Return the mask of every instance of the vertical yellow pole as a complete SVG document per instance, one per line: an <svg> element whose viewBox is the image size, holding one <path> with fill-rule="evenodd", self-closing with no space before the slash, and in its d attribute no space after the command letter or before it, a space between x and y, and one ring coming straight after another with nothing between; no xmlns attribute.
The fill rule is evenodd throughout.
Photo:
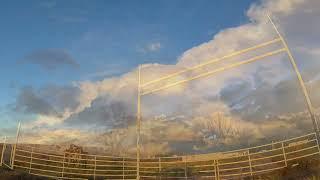
<svg viewBox="0 0 320 180"><path fill-rule="evenodd" d="M64 172L65 164L66 156L66 152L64 152L63 163L63 165L61 175L62 179L64 179Z"/></svg>
<svg viewBox="0 0 320 180"><path fill-rule="evenodd" d="M317 136L318 141L319 139L319 128L316 120L316 116L315 116L313 107L311 102L310 97L307 90L301 74L298 68L294 58L285 40L284 39L276 26L269 15L267 15L270 22L281 40L287 53L291 64L295 72L299 82L299 84L304 95L305 101L307 105L308 110L312 121L314 130Z"/></svg>
<svg viewBox="0 0 320 180"><path fill-rule="evenodd" d="M162 179L161 174L161 170L162 172L161 167L161 157L159 157L159 179L161 180Z"/></svg>
<svg viewBox="0 0 320 180"><path fill-rule="evenodd" d="M4 141L2 147L1 157L1 161L0 166L4 165L3 164L4 153L6 148L6 144L7 138L5 135Z"/></svg>
<svg viewBox="0 0 320 180"><path fill-rule="evenodd" d="M139 174L140 168L140 139L141 121L141 94L140 90L141 78L141 66L139 66L138 69L138 82L137 105L137 117L136 128L137 140L136 144L137 152L136 157L137 162L136 179L139 180L140 180L140 172Z"/></svg>
<svg viewBox="0 0 320 180"><path fill-rule="evenodd" d="M250 172L251 177L253 177L253 171L251 158L250 154L250 150L248 148L247 153L249 162Z"/></svg>
<svg viewBox="0 0 320 180"><path fill-rule="evenodd" d="M285 165L286 168L287 166L287 159L285 150L283 141L282 143L282 151L284 159Z"/></svg>
<svg viewBox="0 0 320 180"><path fill-rule="evenodd" d="M95 154L94 159L94 180L96 179L96 175L97 163L97 157Z"/></svg>
<svg viewBox="0 0 320 180"><path fill-rule="evenodd" d="M33 155L34 147L32 147L31 150L30 160L29 169L29 173L31 173L32 163L33 159Z"/></svg>
<svg viewBox="0 0 320 180"><path fill-rule="evenodd" d="M317 148L318 146L318 151L320 154L320 150L319 141L316 136Z"/></svg>
<svg viewBox="0 0 320 180"><path fill-rule="evenodd" d="M216 180L220 180L219 169L219 163L218 159L216 160L215 161L215 178Z"/></svg>
<svg viewBox="0 0 320 180"><path fill-rule="evenodd" d="M214 180L217 180L217 172L216 165L216 161L215 159L213 163L214 167Z"/></svg>
<svg viewBox="0 0 320 180"><path fill-rule="evenodd" d="M124 180L125 178L125 160L123 156L122 161L122 174L123 178L122 179Z"/></svg>
<svg viewBox="0 0 320 180"><path fill-rule="evenodd" d="M184 170L185 178L187 180L188 178L188 174L187 169L188 171L187 166L187 160L186 155L184 159L185 163L184 161L185 166Z"/></svg>
<svg viewBox="0 0 320 180"><path fill-rule="evenodd" d="M12 155L11 167L13 170L14 167L15 155L17 147L19 137L20 133L21 123L19 120L19 122L16 135L16 140L13 148Z"/></svg>

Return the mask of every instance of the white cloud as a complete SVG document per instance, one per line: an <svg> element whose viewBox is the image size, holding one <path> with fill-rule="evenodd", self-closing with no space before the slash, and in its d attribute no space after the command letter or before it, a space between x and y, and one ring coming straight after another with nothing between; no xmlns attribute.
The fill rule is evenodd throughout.
<svg viewBox="0 0 320 180"><path fill-rule="evenodd" d="M25 143L36 144L62 144L71 143L84 144L87 146L101 146L102 144L97 143L96 144L94 140L97 134L93 132L83 131L75 129L74 129L61 128L57 130L55 129L38 129L26 131L23 128L21 133L19 142Z"/></svg>
<svg viewBox="0 0 320 180"><path fill-rule="evenodd" d="M156 51L160 49L162 47L160 42L155 42L157 43L152 43L147 46L148 50L152 51Z"/></svg>
<svg viewBox="0 0 320 180"><path fill-rule="evenodd" d="M304 58L308 54L312 54L314 59L319 59L320 56L318 50L320 46L319 42L315 41L315 35L318 35L319 28L306 28L318 23L318 17L311 15L319 13L320 1L316 0L265 0L260 4L252 5L247 14L252 22L236 27L222 30L209 41L192 48L183 53L178 60L176 65L171 65L151 64L143 66L143 82L147 82L155 78L184 69L216 57L220 57L234 51L248 47L273 39L276 35L271 25L267 22L266 13L271 13L280 27L281 31L289 41L290 47L294 50L304 44L311 46L313 50L309 52L309 48L302 51L293 52L299 57L298 64L307 64ZM249 84L247 88L255 92L253 94L247 94L241 89L238 91L232 91L239 97L243 97L250 96L260 100L256 102L267 102L266 109L272 109L272 103L277 103L281 110L281 103L289 103L287 102L279 102L275 99L267 96L263 93L256 92L262 86L268 89L263 89L263 92L279 93L279 92L273 89L290 75L291 71L289 64L285 55L270 58L262 63L257 63L243 67L228 73L222 73L216 78L212 78L184 85L170 91L147 97L143 99L143 111L144 115L155 111L159 113L163 112L180 112L183 114L190 114L203 115L217 111L222 111L226 113L232 113L228 105L220 100L222 90L226 88L235 88L228 85L237 80L240 84ZM37 121L38 123L55 124L48 121L63 123L72 115L76 115L86 110L91 110L93 102L99 97L108 96L107 101L112 101L119 100L124 103L131 104L134 112L135 107L137 84L137 69L116 78L108 78L100 81L92 82L88 81L84 82L79 82L75 84L82 91L78 97L79 105L75 110L69 113L64 119L60 120L45 118ZM161 42L154 42L142 48L142 52L155 52L162 48ZM289 126L282 124L276 127L270 125L261 127L251 122L247 122L242 124L258 127L267 134L280 126ZM187 128L179 127L176 131L188 137L197 137L194 132ZM172 139L183 140L183 136L177 135L173 129L168 129L168 133ZM181 80L191 75L185 74L159 84L161 86L165 85L169 82ZM290 94L291 90L285 90L281 89L280 93L277 97L288 95L282 97L288 97L287 101L292 100ZM247 55L232 59L233 61L247 58L250 56ZM304 27L300 27L296 20L304 23ZM101 112L109 110L101 108ZM309 10L306 16L306 6ZM109 121L103 118L99 121ZM167 146L163 143L161 149ZM246 119L236 122L239 124ZM162 126L161 123L153 125ZM89 123L94 121L88 119ZM128 130L132 128L129 124ZM206 71L206 69L201 69L201 71ZM241 102L241 98L236 100ZM228 62L224 61L222 65ZM189 110L195 107L195 110ZM261 132L255 134L261 135ZM255 55L257 52L250 55ZM104 102L107 104L111 102ZM80 138L84 136L79 135Z"/></svg>
<svg viewBox="0 0 320 180"><path fill-rule="evenodd" d="M159 42L153 42L148 44L144 47L143 48L139 48L138 51L142 53L154 52L158 51L163 47L161 43Z"/></svg>
<svg viewBox="0 0 320 180"><path fill-rule="evenodd" d="M307 3L308 0L262 0L262 4L253 4L247 12L248 17L253 21L260 21L265 18L266 13L270 13L279 15L280 16L289 16L293 14L302 4Z"/></svg>

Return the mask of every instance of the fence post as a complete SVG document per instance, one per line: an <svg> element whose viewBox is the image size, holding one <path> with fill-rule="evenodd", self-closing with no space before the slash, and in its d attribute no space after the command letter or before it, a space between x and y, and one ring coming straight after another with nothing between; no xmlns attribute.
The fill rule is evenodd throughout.
<svg viewBox="0 0 320 180"><path fill-rule="evenodd" d="M215 176L215 180L220 180L219 173L218 160L219 159L215 160L214 161Z"/></svg>
<svg viewBox="0 0 320 180"><path fill-rule="evenodd" d="M213 160L213 164L214 176L214 180L216 180L217 176L216 169L216 160Z"/></svg>
<svg viewBox="0 0 320 180"><path fill-rule="evenodd" d="M66 152L64 152L63 163L62 172L62 176L61 174L63 180L64 174L65 162Z"/></svg>
<svg viewBox="0 0 320 180"><path fill-rule="evenodd" d="M11 153L12 155L11 158L12 156L11 161L11 169L15 168L14 167L15 155L17 147L19 137L21 125L21 122L19 122L16 135L16 140L14 146L12 148L12 153Z"/></svg>
<svg viewBox="0 0 320 180"><path fill-rule="evenodd" d="M217 174L217 180L220 180L219 169L219 160L217 158L216 162Z"/></svg>
<svg viewBox="0 0 320 180"><path fill-rule="evenodd" d="M31 152L30 160L29 171L29 175L31 172L32 162L33 158L32 160L33 156L34 147L32 147Z"/></svg>
<svg viewBox="0 0 320 180"><path fill-rule="evenodd" d="M162 179L161 175L162 177L161 172L162 171L161 168L162 168L161 165L161 157L159 157L159 174L160 178L159 179L161 180Z"/></svg>
<svg viewBox="0 0 320 180"><path fill-rule="evenodd" d="M188 170L187 167L187 160L186 156L184 156L184 160L185 170L184 168L185 172L185 179L187 180L188 179L188 175L187 170Z"/></svg>
<svg viewBox="0 0 320 180"><path fill-rule="evenodd" d="M12 143L11 145L10 149L11 147L10 156L10 165L9 163L10 167L11 169L12 167L12 165L13 161L12 163L13 156L14 146Z"/></svg>
<svg viewBox="0 0 320 180"><path fill-rule="evenodd" d="M282 141L281 145L282 143L282 150L284 158L285 164L286 168L287 166L287 160L285 151L284 147L284 143Z"/></svg>
<svg viewBox="0 0 320 180"><path fill-rule="evenodd" d="M6 148L6 145L7 137L5 136L2 148L1 157L1 161L0 166L4 165L3 164L4 153Z"/></svg>
<svg viewBox="0 0 320 180"><path fill-rule="evenodd" d="M97 156L96 154L94 157L94 180L96 179L96 164L97 160L96 162Z"/></svg>
<svg viewBox="0 0 320 180"><path fill-rule="evenodd" d="M250 175L253 176L252 165L252 163L250 155L250 151L248 148L247 153L249 161L250 171ZM273 145L272 144L272 146L273 146Z"/></svg>
<svg viewBox="0 0 320 180"><path fill-rule="evenodd" d="M125 171L124 173L125 167L125 161L123 156L122 161L122 165L123 169L122 167L123 176L123 180L124 180L125 176Z"/></svg>
<svg viewBox="0 0 320 180"><path fill-rule="evenodd" d="M316 139L318 150L319 154L320 152L319 142L317 138Z"/></svg>
<svg viewBox="0 0 320 180"><path fill-rule="evenodd" d="M272 141L272 150L275 149L274 146L274 141Z"/></svg>

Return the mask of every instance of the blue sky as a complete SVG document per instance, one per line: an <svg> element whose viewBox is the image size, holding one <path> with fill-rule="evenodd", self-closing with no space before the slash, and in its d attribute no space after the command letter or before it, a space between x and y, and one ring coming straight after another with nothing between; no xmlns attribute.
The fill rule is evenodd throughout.
<svg viewBox="0 0 320 180"><path fill-rule="evenodd" d="M177 59L185 50L209 40L220 30L225 28L239 25L248 21L244 14L253 0L234 1L230 0L213 1L209 0L199 2L179 0L155 1L71 1L47 1L33 0L31 1L2 1L0 8L1 32L0 36L1 42L0 46L1 62L1 92L0 96L2 107L14 101L19 89L25 86L39 87L49 84L56 84L61 85L68 84L74 81L89 80L94 80L125 73L139 64L152 62L164 64L175 63ZM47 49L59 49L67 52L79 66L65 66L61 63L54 68L44 68L40 65L26 60L29 55Z"/></svg>
<svg viewBox="0 0 320 180"><path fill-rule="evenodd" d="M0 42L0 88L0 135L13 134L18 120L22 120L27 142L46 143L76 140L85 144L87 137L91 139L107 132L121 133L125 127L130 137L134 137L135 127L136 68L139 64L158 63L144 68L145 81L155 77L203 62L214 57L219 57L238 50L265 42L275 38L275 33L265 15L268 11L287 40L303 76L306 80L314 106L320 110L320 93L319 69L320 45L318 39L320 7L320 0L310 0L289 1L285 0L228 0L214 1L210 0L194 1L183 0L107 1L70 0L66 1L58 0L8 1L1 1L0 12L1 25ZM142 102L143 120L164 115L178 117L176 122L152 122L155 127L171 126L163 129L172 141L182 145L190 140L189 135L197 142L207 135L199 133L197 129L197 117L210 122L212 113L221 112L228 116L232 124L246 132L252 132L251 139L266 137L281 129L281 137L296 135L311 129L310 121L286 121L278 116L294 117L306 107L286 54L268 58L263 62L242 67L232 73L226 72L207 79L176 87ZM283 124L287 127L295 126L295 130L282 128ZM233 60L235 61L251 55L246 54ZM154 138L159 138L155 131Z"/></svg>

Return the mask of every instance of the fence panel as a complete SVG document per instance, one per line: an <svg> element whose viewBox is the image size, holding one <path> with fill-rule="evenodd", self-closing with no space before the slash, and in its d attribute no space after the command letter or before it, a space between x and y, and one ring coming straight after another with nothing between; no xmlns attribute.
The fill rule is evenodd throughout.
<svg viewBox="0 0 320 180"><path fill-rule="evenodd" d="M225 179L240 178L267 173L284 168L287 166L297 163L302 159L315 156L319 157L319 145L315 133L283 141L273 143L235 151L187 156L168 157L141 159L140 164L140 174L142 179ZM46 152L42 152L34 148L26 148L18 146L15 153L14 163L14 167L25 171L31 174L59 179L136 179L136 159L127 157L118 157L68 153L62 154ZM4 163L10 164L12 149L12 145L8 145L4 150Z"/></svg>

